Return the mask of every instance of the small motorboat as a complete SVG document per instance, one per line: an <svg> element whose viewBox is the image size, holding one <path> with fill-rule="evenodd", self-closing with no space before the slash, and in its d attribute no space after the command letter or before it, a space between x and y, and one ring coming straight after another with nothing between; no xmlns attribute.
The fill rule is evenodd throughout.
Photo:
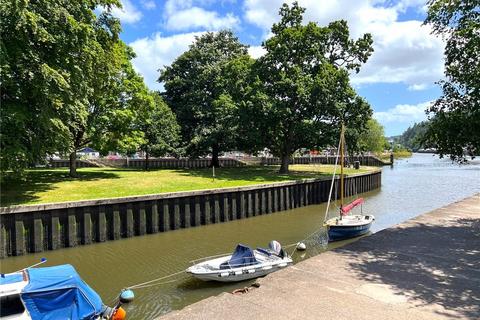
<svg viewBox="0 0 480 320"><path fill-rule="evenodd" d="M99 319L124 320L127 314L120 305L133 301L133 292L129 290L122 291L117 304L112 308L103 304L99 295L83 281L72 265L65 264L57 266L37 268L30 267L16 272L0 275L0 318L8 320L65 319L77 320L84 319Z"/></svg>
<svg viewBox="0 0 480 320"><path fill-rule="evenodd" d="M271 241L268 249L258 248L254 250L247 246L238 244L232 255L228 255L195 264L187 269L186 272L191 274L197 278L206 281L233 282L241 281L260 277L286 267L293 262L292 260L277 241Z"/></svg>

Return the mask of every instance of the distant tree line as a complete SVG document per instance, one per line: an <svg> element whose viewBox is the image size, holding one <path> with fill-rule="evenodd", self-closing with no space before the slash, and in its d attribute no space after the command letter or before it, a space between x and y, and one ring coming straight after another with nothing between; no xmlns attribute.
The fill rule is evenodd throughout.
<svg viewBox="0 0 480 320"><path fill-rule="evenodd" d="M426 144L426 133L428 129L430 122L428 121L423 121L419 123L416 123L405 130L401 135L393 137L392 138L394 144L415 152L421 149L427 148L431 146Z"/></svg>

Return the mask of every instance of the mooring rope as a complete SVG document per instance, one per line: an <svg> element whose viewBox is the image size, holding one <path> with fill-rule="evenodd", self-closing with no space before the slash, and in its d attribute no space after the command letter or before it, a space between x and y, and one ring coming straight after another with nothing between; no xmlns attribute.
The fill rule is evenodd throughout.
<svg viewBox="0 0 480 320"><path fill-rule="evenodd" d="M134 285L124 288L126 289L135 289L145 287L145 285L147 285L163 280L182 274L186 271L183 270L166 276L161 277L148 281ZM175 279L174 281L176 281ZM155 285L157 285L156 283Z"/></svg>

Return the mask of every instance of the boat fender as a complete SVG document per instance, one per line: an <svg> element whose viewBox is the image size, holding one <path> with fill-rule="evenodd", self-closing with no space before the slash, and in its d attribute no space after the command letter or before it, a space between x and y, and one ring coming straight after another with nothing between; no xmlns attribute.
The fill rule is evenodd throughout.
<svg viewBox="0 0 480 320"><path fill-rule="evenodd" d="M220 277L228 277L229 275L229 273L227 272L222 272L224 273L220 273L219 276Z"/></svg>
<svg viewBox="0 0 480 320"><path fill-rule="evenodd" d="M127 289L122 291L119 297L119 301L123 304L126 304L132 302L134 299L134 294L132 290Z"/></svg>
<svg viewBox="0 0 480 320"><path fill-rule="evenodd" d="M297 243L297 250L302 251L306 250L306 247L305 243L301 242Z"/></svg>
<svg viewBox="0 0 480 320"><path fill-rule="evenodd" d="M110 319L115 320L122 320L126 319L126 312L122 307L118 307L118 308L115 312L112 318Z"/></svg>

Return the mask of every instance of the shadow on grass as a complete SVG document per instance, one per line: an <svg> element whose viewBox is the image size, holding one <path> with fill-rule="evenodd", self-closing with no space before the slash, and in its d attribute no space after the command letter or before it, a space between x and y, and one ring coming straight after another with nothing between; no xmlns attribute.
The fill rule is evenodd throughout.
<svg viewBox="0 0 480 320"><path fill-rule="evenodd" d="M292 170L287 174L279 174L278 172L279 166L259 166L257 167L247 167L225 168L219 168L215 170L215 179L229 181L237 180L256 181L260 183L265 182L277 181L277 182L327 177L331 175L325 173L310 171L296 171ZM212 178L212 168L203 168L201 169L177 169L176 171L185 176L199 177L204 178Z"/></svg>
<svg viewBox="0 0 480 320"><path fill-rule="evenodd" d="M396 228L385 230L375 236L375 241L359 241L351 245L342 252L351 256L350 266L361 278L366 279L372 283L386 284L392 286L399 294L403 293L420 305L437 304L461 317L473 319L480 319L480 219L461 219L456 226L435 226L423 224L400 229ZM458 317L436 310L439 315L450 317Z"/></svg>
<svg viewBox="0 0 480 320"><path fill-rule="evenodd" d="M1 183L1 207L21 204L37 200L36 193L48 191L54 189L54 184L59 182L68 181L91 181L101 179L115 179L120 177L114 170L102 171L90 171L78 170L79 177L75 178L71 178L69 175L68 170L62 169L34 169L26 171L25 176L21 179L5 176Z"/></svg>

